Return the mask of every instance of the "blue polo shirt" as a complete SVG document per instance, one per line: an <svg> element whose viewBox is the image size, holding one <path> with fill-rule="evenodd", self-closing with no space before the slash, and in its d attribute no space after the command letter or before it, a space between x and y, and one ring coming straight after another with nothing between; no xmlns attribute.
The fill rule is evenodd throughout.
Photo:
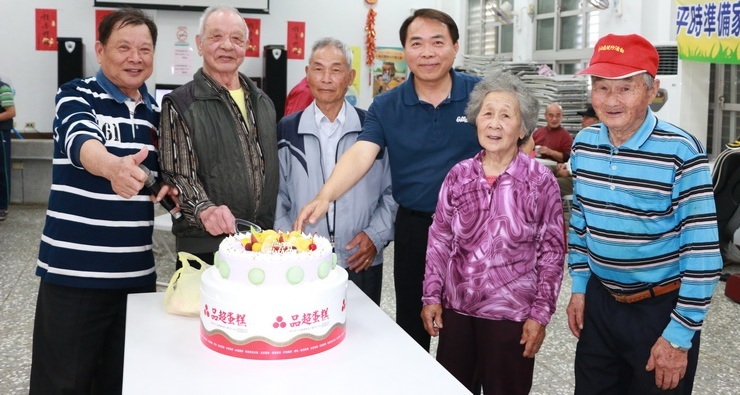
<svg viewBox="0 0 740 395"><path fill-rule="evenodd" d="M474 156L480 149L475 128L466 120L465 111L469 94L481 78L457 72L451 69L452 85L450 96L436 107L420 100L414 88L414 75L396 88L376 97L369 108L363 130L357 140L372 142L388 150L393 188L393 197L401 206L417 211L434 212L442 183L447 173L456 163Z"/></svg>

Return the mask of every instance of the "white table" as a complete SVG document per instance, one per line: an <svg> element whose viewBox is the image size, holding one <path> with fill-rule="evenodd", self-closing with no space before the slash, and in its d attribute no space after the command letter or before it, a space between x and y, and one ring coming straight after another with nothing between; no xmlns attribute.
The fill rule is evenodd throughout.
<svg viewBox="0 0 740 395"><path fill-rule="evenodd" d="M172 225L172 219L171 214L167 213L156 216L154 219L154 229L157 230L171 231Z"/></svg>
<svg viewBox="0 0 740 395"><path fill-rule="evenodd" d="M129 295L128 304L123 393L131 395L162 394L302 394L377 394L388 395L397 394L452 395L469 393L460 383L419 346L358 288L350 281L347 296L347 334L343 342L331 349L317 355L289 360L259 361L235 358L217 353L205 347L199 339L199 318L169 315L163 309L163 293Z"/></svg>

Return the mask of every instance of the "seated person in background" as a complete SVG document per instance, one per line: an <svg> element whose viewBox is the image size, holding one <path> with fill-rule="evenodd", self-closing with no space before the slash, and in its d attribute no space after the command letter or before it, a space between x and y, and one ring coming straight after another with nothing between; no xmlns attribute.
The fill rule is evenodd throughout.
<svg viewBox="0 0 740 395"><path fill-rule="evenodd" d="M558 163L555 172L560 190L561 196L571 195L573 192L572 176L569 162L564 163ZM585 110L577 112L577 114L582 116L582 120L581 125L583 129L599 122L599 119L590 103Z"/></svg>
<svg viewBox="0 0 740 395"><path fill-rule="evenodd" d="M577 112L578 115L582 116L581 127L585 128L594 124L600 122L599 118L591 104L588 104L586 110Z"/></svg>
<svg viewBox="0 0 740 395"><path fill-rule="evenodd" d="M553 103L547 106L545 114L547 125L539 128L535 130L532 136L535 143L536 152L539 157L553 160L559 163L563 163L568 161L571 147L573 139L569 132L561 126L562 116L562 107L557 103Z"/></svg>

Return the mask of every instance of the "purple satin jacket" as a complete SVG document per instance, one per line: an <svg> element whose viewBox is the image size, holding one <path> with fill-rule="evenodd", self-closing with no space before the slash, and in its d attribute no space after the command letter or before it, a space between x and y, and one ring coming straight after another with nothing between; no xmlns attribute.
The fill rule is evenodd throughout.
<svg viewBox="0 0 740 395"><path fill-rule="evenodd" d="M565 247L562 206L558 186L552 171L520 151L504 172L490 186L486 180L481 160L486 152L482 151L474 157L456 164L447 175L441 188L434 218L429 233L422 301L424 305L439 304L465 315L494 320L524 321L530 318L543 325L547 325L555 309L565 263Z"/></svg>

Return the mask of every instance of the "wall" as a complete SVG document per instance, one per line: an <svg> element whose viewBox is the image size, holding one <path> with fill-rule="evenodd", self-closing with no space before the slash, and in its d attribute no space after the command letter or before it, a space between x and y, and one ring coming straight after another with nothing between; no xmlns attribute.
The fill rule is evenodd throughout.
<svg viewBox="0 0 740 395"><path fill-rule="evenodd" d="M15 123L22 129L26 122L35 122L38 131L49 132L54 113L54 95L56 91L56 52L35 50L34 12L36 8L58 9L58 37L82 37L85 48L85 75L94 74L98 67L94 54L94 9L92 0L0 0L0 8L4 17L4 31L14 33L3 41L3 54L0 58L0 76L8 78L17 90L16 104L18 115ZM287 21L306 21L306 46L309 51L313 42L322 37L333 36L364 49L365 35L364 29L368 6L361 0L270 0L270 14L244 15L261 19L262 32L260 46L285 43L287 35ZM624 34L639 32L656 44L676 43L673 25L675 6L672 0L631 1L618 0L610 2L610 8L601 13L600 28L603 34L610 33ZM674 115L667 120L688 130L706 143L709 82L709 64L680 61L680 76L664 81L679 91L680 100L669 103L680 108L670 110ZM445 11L459 23L461 37L458 64L465 50L466 16L465 12L467 0L379 0L373 8L379 13L376 20L377 46L399 46L398 29L402 21L416 8L431 7ZM200 12L150 10L160 29L154 74L147 83L151 90L156 83L184 83L190 77L174 75L171 70L177 26L188 26L190 48L193 48ZM511 0L515 15L515 34L514 61L531 61L533 47L532 22L527 13L534 0ZM303 77L306 60L288 60L287 86L288 90ZM358 106L367 108L371 102L368 73L362 56L363 69L359 74L361 90ZM262 76L263 58L247 58L240 70L249 76ZM191 72L201 65L201 60L193 50Z"/></svg>
<svg viewBox="0 0 740 395"><path fill-rule="evenodd" d="M95 25L93 0L0 0L5 32L13 32L3 40L3 54L0 58L0 75L16 88L16 128L22 130L26 122L35 122L37 131L50 132L54 114L54 96L57 89L56 51L35 51L35 9L57 9L58 37L82 37L84 46L84 75L93 75L98 68L94 52ZM364 28L368 7L362 0L316 0L312 1L270 0L270 15L256 14L243 16L261 19L262 32L260 46L271 44L285 44L287 36L287 21L306 21L306 46L309 50L312 43L318 39L327 36L339 37L350 45L364 48L365 36ZM169 71L174 49L176 26L188 26L190 42L193 48L200 12L181 11L147 10L157 23L160 30L155 59L155 73L146 83L152 91L156 83L183 83L191 78L174 76ZM399 46L398 30L402 22L414 9L428 7L441 9L457 20L463 34L462 0L380 0L374 7L376 13L377 46ZM303 77L306 60L288 60L288 90ZM262 58L247 58L240 70L249 76L262 76ZM358 105L366 108L371 102L367 69L360 73L361 93ZM193 51L193 70L200 66L202 60Z"/></svg>

